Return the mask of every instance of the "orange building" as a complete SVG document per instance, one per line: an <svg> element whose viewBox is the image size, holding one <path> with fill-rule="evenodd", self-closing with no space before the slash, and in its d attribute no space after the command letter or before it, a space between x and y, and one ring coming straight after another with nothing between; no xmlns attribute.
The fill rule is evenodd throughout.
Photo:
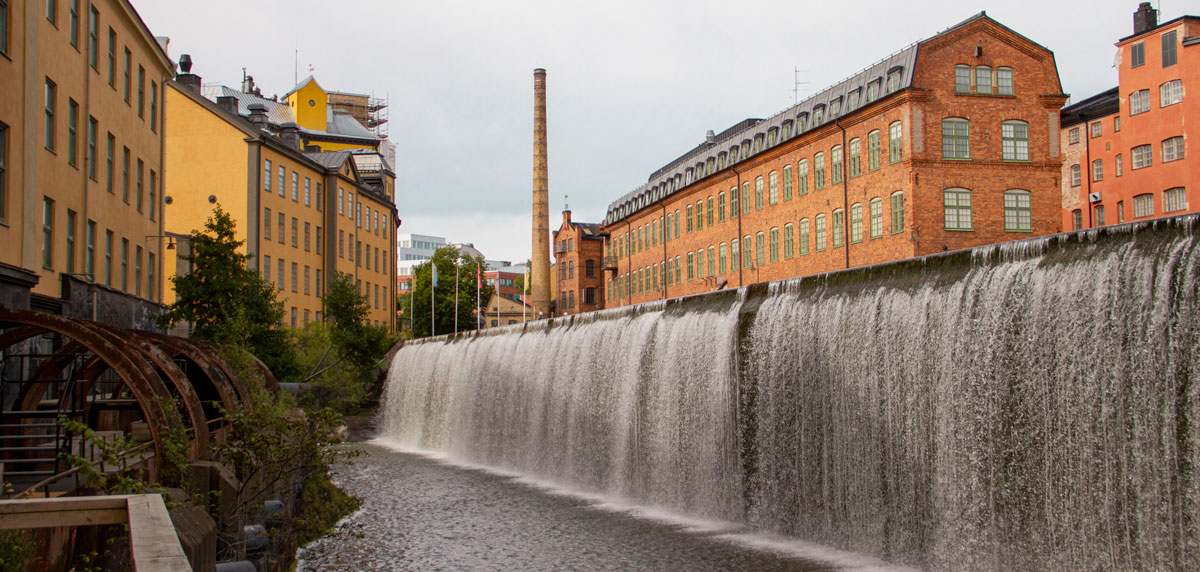
<svg viewBox="0 0 1200 572"><path fill-rule="evenodd" d="M1187 158L1187 143L1200 137L1200 128L1194 119L1200 116L1200 98L1184 96L1188 86L1200 86L1200 17L1186 16L1158 25L1157 12L1145 1L1134 14L1134 34L1118 41L1119 86L1061 110L1061 144L1066 155L1062 169L1062 225L1068 229L1082 229L1165 215L1193 212L1200 206L1200 161Z"/></svg>
<svg viewBox="0 0 1200 572"><path fill-rule="evenodd" d="M164 248L162 200L165 101L162 87L173 76L173 63L128 0L96 0L89 2L51 0L44 2L0 2L0 290L19 281L37 309L142 328L156 327L150 319L159 309Z"/></svg>
<svg viewBox="0 0 1200 572"><path fill-rule="evenodd" d="M902 50L768 119L748 119L716 135L710 132L703 143L650 175L648 182L610 205L604 223L607 306L617 306L829 271L1057 232L1061 229L1059 111L1068 97L1062 92L1053 53L981 13L945 31Z"/></svg>
<svg viewBox="0 0 1200 572"><path fill-rule="evenodd" d="M564 210L562 223L559 229L553 232L555 262L553 270L555 301L554 316L561 316L602 309L604 302L604 278L602 272L603 245L604 241L597 224L572 222L570 210Z"/></svg>

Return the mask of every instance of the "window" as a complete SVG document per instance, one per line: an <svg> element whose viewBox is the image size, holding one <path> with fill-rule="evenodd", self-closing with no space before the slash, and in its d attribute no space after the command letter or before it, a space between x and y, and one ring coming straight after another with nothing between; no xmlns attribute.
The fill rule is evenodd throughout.
<svg viewBox="0 0 1200 572"><path fill-rule="evenodd" d="M742 214L749 214L752 208L750 187L751 183L748 181L743 184L741 196L742 210Z"/></svg>
<svg viewBox="0 0 1200 572"><path fill-rule="evenodd" d="M1080 131L1078 127L1069 130L1069 144L1076 144L1080 142Z"/></svg>
<svg viewBox="0 0 1200 572"><path fill-rule="evenodd" d="M877 129L868 133L868 165L869 171L877 171L880 167L880 133Z"/></svg>
<svg viewBox="0 0 1200 572"><path fill-rule="evenodd" d="M814 189L818 190L824 188L825 184L825 179L824 174L825 170L824 163L825 165L824 152L818 152L814 157Z"/></svg>
<svg viewBox="0 0 1200 572"><path fill-rule="evenodd" d="M0 53L8 54L9 46L9 24L10 20L9 9L9 0L0 0Z"/></svg>
<svg viewBox="0 0 1200 572"><path fill-rule="evenodd" d="M871 102L877 99L879 95L880 87L880 80L876 79L868 83L867 90L867 94L866 98L867 102Z"/></svg>
<svg viewBox="0 0 1200 572"><path fill-rule="evenodd" d="M988 66L977 66L975 69L976 93L985 94L993 94L992 83L992 69Z"/></svg>
<svg viewBox="0 0 1200 572"><path fill-rule="evenodd" d="M67 146L68 144L67 154L68 164L72 166L77 166L77 137L79 108L78 104L74 99L69 99L68 116L68 135Z"/></svg>
<svg viewBox="0 0 1200 572"><path fill-rule="evenodd" d="M1070 185L1074 187L1080 186L1081 182L1081 166L1077 163L1070 166Z"/></svg>
<svg viewBox="0 0 1200 572"><path fill-rule="evenodd" d="M89 51L88 58L89 64L93 69L98 71L98 45L99 17L98 10L93 6L90 11L88 32L89 34Z"/></svg>
<svg viewBox="0 0 1200 572"><path fill-rule="evenodd" d="M123 186L123 191L122 198L124 202L129 203L130 170L131 154L128 147L123 147L123 174L122 172L123 178L122 182Z"/></svg>
<svg viewBox="0 0 1200 572"><path fill-rule="evenodd" d="M1115 167L1116 176L1119 177L1123 175L1123 157L1120 153L1115 156Z"/></svg>
<svg viewBox="0 0 1200 572"><path fill-rule="evenodd" d="M706 224L711 227L714 223L714 218L713 197L709 196L706 200Z"/></svg>
<svg viewBox="0 0 1200 572"><path fill-rule="evenodd" d="M797 191L798 195L805 195L808 191L808 163L807 159L802 159L798 162L797 169Z"/></svg>
<svg viewBox="0 0 1200 572"><path fill-rule="evenodd" d="M1131 168L1135 170L1151 166L1153 164L1152 153L1152 146L1147 144L1134 147L1132 150L1133 159Z"/></svg>
<svg viewBox="0 0 1200 572"><path fill-rule="evenodd" d="M831 150L831 184L837 184L841 183L843 176L843 155L841 145L836 145Z"/></svg>
<svg viewBox="0 0 1200 572"><path fill-rule="evenodd" d="M291 262L291 293L298 293L298 262ZM295 311L293 308L293 322L295 318Z"/></svg>
<svg viewBox="0 0 1200 572"><path fill-rule="evenodd" d="M1188 207L1186 199L1186 193L1184 187L1176 187L1163 192L1164 213L1167 213L1186 210Z"/></svg>
<svg viewBox="0 0 1200 572"><path fill-rule="evenodd" d="M87 163L87 174L90 179L96 180L97 139L98 137L98 123L95 118L89 116L88 125L88 138L86 155L85 159Z"/></svg>
<svg viewBox="0 0 1200 572"><path fill-rule="evenodd" d="M707 248L707 257L706 276L711 276L715 275L715 249L712 245Z"/></svg>
<svg viewBox="0 0 1200 572"><path fill-rule="evenodd" d="M777 204L779 199L778 188L778 176L776 171L771 171L768 175L768 204L773 205ZM711 219L709 223L711 226Z"/></svg>
<svg viewBox="0 0 1200 572"><path fill-rule="evenodd" d="M1118 223L1122 223L1125 221L1124 206L1123 201L1118 201L1117 206Z"/></svg>
<svg viewBox="0 0 1200 572"><path fill-rule="evenodd" d="M726 218L726 193L722 190L718 195L717 201L718 211L718 222L725 222ZM668 229L670 228L670 216L668 213ZM736 192L736 189L731 189L731 194Z"/></svg>
<svg viewBox="0 0 1200 572"><path fill-rule="evenodd" d="M1181 102L1182 98L1182 84L1181 80L1177 79L1160 84L1160 107L1165 107L1176 104Z"/></svg>
<svg viewBox="0 0 1200 572"><path fill-rule="evenodd" d="M1092 138L1096 138L1102 136L1102 122L1097 121L1090 124L1090 133Z"/></svg>
<svg viewBox="0 0 1200 572"><path fill-rule="evenodd" d="M901 69L892 69L887 76L887 93L891 93L894 92L900 88L901 78Z"/></svg>
<svg viewBox="0 0 1200 572"><path fill-rule="evenodd" d="M1031 195L1028 191L1018 190L1010 190L1004 192L1003 198L1004 202L1005 232L1032 232L1032 218Z"/></svg>
<svg viewBox="0 0 1200 572"><path fill-rule="evenodd" d="M150 83L151 87L150 96L150 128L152 132L157 132L157 120L158 98L158 91L156 82L152 81Z"/></svg>
<svg viewBox="0 0 1200 572"><path fill-rule="evenodd" d="M818 105L813 107L813 126L819 126L823 121L824 109L824 105Z"/></svg>
<svg viewBox="0 0 1200 572"><path fill-rule="evenodd" d="M291 180L291 198L294 202L298 202L299 198L299 190L298 173L293 170Z"/></svg>
<svg viewBox="0 0 1200 572"><path fill-rule="evenodd" d="M763 194L764 188L764 181L762 175L755 178L755 189L754 200L755 210L761 210L764 205L764 198Z"/></svg>
<svg viewBox="0 0 1200 572"><path fill-rule="evenodd" d="M157 175L154 170L150 170L149 173L148 200L148 205L149 207L148 214L151 221L155 220L157 208L157 196L156 192L157 184Z"/></svg>
<svg viewBox="0 0 1200 572"><path fill-rule="evenodd" d="M75 273L76 224L77 214L75 211L68 209L66 219L66 273Z"/></svg>
<svg viewBox="0 0 1200 572"><path fill-rule="evenodd" d="M124 51L124 56L123 95L123 99L126 104L130 104L131 90L131 52L127 47Z"/></svg>
<svg viewBox="0 0 1200 572"><path fill-rule="evenodd" d="M860 139L856 138L849 141L849 177L852 178L858 177L861 173L860 144Z"/></svg>
<svg viewBox="0 0 1200 572"><path fill-rule="evenodd" d="M57 6L58 0L46 0L46 6L45 4L46 14L46 19L52 24L57 25Z"/></svg>
<svg viewBox="0 0 1200 572"><path fill-rule="evenodd" d="M114 233L110 230L105 230L105 284L110 287L112 286L113 250L114 244Z"/></svg>
<svg viewBox="0 0 1200 572"><path fill-rule="evenodd" d="M1131 93L1129 97L1130 115L1136 115L1142 113L1148 112L1150 109L1149 90L1145 89Z"/></svg>
<svg viewBox="0 0 1200 572"><path fill-rule="evenodd" d="M285 231L285 222L286 218L284 212L279 212L277 215L277 229L278 233L277 238L279 244L284 244L286 232Z"/></svg>
<svg viewBox="0 0 1200 572"><path fill-rule="evenodd" d="M143 185L144 163L142 159L137 159L137 165L136 180L137 184L136 189L136 208L138 212L142 212L143 200Z"/></svg>
<svg viewBox="0 0 1200 572"><path fill-rule="evenodd" d="M115 148L115 138L112 133L108 133L106 144L106 190L111 193L114 192Z"/></svg>
<svg viewBox="0 0 1200 572"><path fill-rule="evenodd" d="M84 271L92 276L93 281L96 281L95 272L95 252L96 230L96 223L92 220L88 220L86 224L85 237L85 264Z"/></svg>
<svg viewBox="0 0 1200 572"><path fill-rule="evenodd" d="M264 167L263 186L265 192L271 192L272 170L272 165L270 160L266 159L264 162Z"/></svg>
<svg viewBox="0 0 1200 572"><path fill-rule="evenodd" d="M897 121L890 124L889 129L889 143L890 147L889 151L890 163L895 164L902 160L902 129L901 122Z"/></svg>
<svg viewBox="0 0 1200 572"><path fill-rule="evenodd" d="M116 69L116 56L117 34L112 28L109 28L108 41L108 67L107 82L110 87L115 87Z"/></svg>
<svg viewBox="0 0 1200 572"><path fill-rule="evenodd" d="M970 93L970 83L971 69L969 65L955 65L954 71L955 87L955 92L962 93Z"/></svg>
<svg viewBox="0 0 1200 572"><path fill-rule="evenodd" d="M743 265L744 268L752 268L754 265L752 255L752 240L750 235L745 235L742 239Z"/></svg>
<svg viewBox="0 0 1200 572"><path fill-rule="evenodd" d="M1014 80L1012 68L1004 67L1000 67L996 69L997 89L997 93L1001 95L1014 95Z"/></svg>
<svg viewBox="0 0 1200 572"><path fill-rule="evenodd" d="M1183 159L1185 155L1184 140L1182 136L1175 136L1162 141L1162 146L1161 161L1165 163Z"/></svg>
<svg viewBox="0 0 1200 572"><path fill-rule="evenodd" d="M942 121L942 135L943 159L966 160L970 158L969 123L966 119L956 118L947 118Z"/></svg>
<svg viewBox="0 0 1200 572"><path fill-rule="evenodd" d="M686 215L686 225L685 229L687 233L693 232L694 226L694 210L693 206L689 204L685 207Z"/></svg>
<svg viewBox="0 0 1200 572"><path fill-rule="evenodd" d="M839 96L831 102L829 106L830 119L837 117L841 114L842 100Z"/></svg>
<svg viewBox="0 0 1200 572"><path fill-rule="evenodd" d="M1002 152L1003 160L1010 161L1029 161L1029 141L1028 124L1022 121L1003 121L1002 126Z"/></svg>
<svg viewBox="0 0 1200 572"><path fill-rule="evenodd" d="M48 150L55 151L55 137L56 125L55 121L56 101L56 84L47 77L45 80L45 110L44 133L44 147Z"/></svg>
<svg viewBox="0 0 1200 572"><path fill-rule="evenodd" d="M961 188L949 188L944 191L944 217L946 230L973 230L971 196L971 191Z"/></svg>
<svg viewBox="0 0 1200 572"><path fill-rule="evenodd" d="M1094 212L1094 222L1096 226L1105 226L1105 212L1104 205L1096 205L1093 210Z"/></svg>
<svg viewBox="0 0 1200 572"><path fill-rule="evenodd" d="M882 237L882 199L878 198L874 198L869 202L870 228L870 237L874 239Z"/></svg>
<svg viewBox="0 0 1200 572"><path fill-rule="evenodd" d="M127 292L128 288L127 282L128 278L129 240L123 238L121 241L121 245L120 290Z"/></svg>
<svg viewBox="0 0 1200 572"><path fill-rule="evenodd" d="M264 207L264 212L263 219L265 222L263 225L263 236L265 240L271 240L271 234L272 222L271 209Z"/></svg>
<svg viewBox="0 0 1200 572"><path fill-rule="evenodd" d="M69 11L69 41L71 46L78 49L79 43L80 19L80 0L71 0ZM5 33L6 25L6 21L2 19L7 11L7 1L0 2L0 34ZM4 51L6 45L0 42L0 51Z"/></svg>
<svg viewBox="0 0 1200 572"><path fill-rule="evenodd" d="M779 231L778 227L772 227L769 231L769 245L770 261L773 263L779 261Z"/></svg>
<svg viewBox="0 0 1200 572"><path fill-rule="evenodd" d="M309 177L305 177L304 184L304 206L311 206L311 180Z"/></svg>
<svg viewBox="0 0 1200 572"><path fill-rule="evenodd" d="M826 215L822 213L815 216L815 251L820 252L826 250L827 241L826 236Z"/></svg>
<svg viewBox="0 0 1200 572"><path fill-rule="evenodd" d="M1161 37L1162 49L1162 68L1173 66L1177 63L1177 32L1173 30L1163 34Z"/></svg>
<svg viewBox="0 0 1200 572"><path fill-rule="evenodd" d="M1154 194L1146 193L1134 197L1134 209L1133 216L1136 218L1151 216L1154 214Z"/></svg>
<svg viewBox="0 0 1200 572"><path fill-rule="evenodd" d="M1120 116L1117 116L1113 118L1114 127L1113 128L1114 132L1120 132L1121 130L1121 120Z"/></svg>
<svg viewBox="0 0 1200 572"><path fill-rule="evenodd" d="M143 250L141 246L136 246L135 251L135 271L134 275L135 281L135 295L140 296L141 294L142 261Z"/></svg>
<svg viewBox="0 0 1200 572"><path fill-rule="evenodd" d="M43 202L42 250L42 263L44 268L49 269L53 269L53 234L54 212L54 200L44 197Z"/></svg>
<svg viewBox="0 0 1200 572"><path fill-rule="evenodd" d="M726 243L723 242L718 245L718 274L725 274L728 268L727 264L728 260L727 259L728 249Z"/></svg>
<svg viewBox="0 0 1200 572"><path fill-rule="evenodd" d="M755 267L760 268L765 264L765 236L763 232L760 231L756 233L755 240Z"/></svg>
<svg viewBox="0 0 1200 572"><path fill-rule="evenodd" d="M740 260L739 249L740 251L739 240L735 237L730 243L730 250L731 254L730 269L731 271L737 269L741 263Z"/></svg>
<svg viewBox="0 0 1200 572"><path fill-rule="evenodd" d="M1144 42L1138 42L1131 45L1131 67L1134 68L1139 67L1145 64L1145 49Z"/></svg>
<svg viewBox="0 0 1200 572"><path fill-rule="evenodd" d="M689 252L686 254L687 268L687 280L691 281L695 279L694 264L695 264L694 257L694 253Z"/></svg>
<svg viewBox="0 0 1200 572"><path fill-rule="evenodd" d="M1083 229L1082 213L1082 209L1074 209L1072 212L1072 229L1077 231Z"/></svg>
<svg viewBox="0 0 1200 572"><path fill-rule="evenodd" d="M793 193L793 182L791 165L785 165L783 168L783 200L786 201L791 200Z"/></svg>
<svg viewBox="0 0 1200 572"><path fill-rule="evenodd" d="M1103 163L1102 159L1097 159L1092 161L1092 181L1103 181Z"/></svg>
<svg viewBox="0 0 1200 572"><path fill-rule="evenodd" d="M850 214L850 239L851 243L857 243L862 241L862 207L861 203L856 203L851 205Z"/></svg>
<svg viewBox="0 0 1200 572"><path fill-rule="evenodd" d="M278 165L277 172L277 176L278 196L285 197L286 193L286 170L284 165ZM351 195L350 203L353 204L353 198Z"/></svg>
<svg viewBox="0 0 1200 572"><path fill-rule="evenodd" d="M315 245L317 254L323 254L323 242L324 238L322 226L315 226Z"/></svg>
<svg viewBox="0 0 1200 572"><path fill-rule="evenodd" d="M798 222L798 235L799 255L805 255L809 254L809 221L806 217Z"/></svg>
<svg viewBox="0 0 1200 572"><path fill-rule="evenodd" d="M137 114L139 118L144 118L145 86L145 71L143 66L139 65L138 68L137 105Z"/></svg>
<svg viewBox="0 0 1200 572"><path fill-rule="evenodd" d="M790 223L784 225L784 235L783 239L784 243L784 259L790 259L794 257L794 240L793 236L794 230L794 226Z"/></svg>
<svg viewBox="0 0 1200 572"><path fill-rule="evenodd" d="M8 129L6 125L0 122L0 222L6 221L7 217L7 142ZM7 6L0 6L1 9L7 10Z"/></svg>
<svg viewBox="0 0 1200 572"><path fill-rule="evenodd" d="M303 249L306 251L310 251L311 224L311 223L306 221L303 226L304 230L303 237Z"/></svg>
<svg viewBox="0 0 1200 572"><path fill-rule="evenodd" d="M849 112L854 110L858 108L860 100L861 93L861 89L856 89L849 93L847 97L847 102L846 111Z"/></svg>
<svg viewBox="0 0 1200 572"><path fill-rule="evenodd" d="M899 233L903 230L904 222L904 207L903 194L900 190L891 194L890 206L891 226L891 231L893 235Z"/></svg>
<svg viewBox="0 0 1200 572"><path fill-rule="evenodd" d="M844 218L844 213L842 209L835 209L832 214L832 227L831 231L832 235L832 247L837 248L843 246L845 237Z"/></svg>

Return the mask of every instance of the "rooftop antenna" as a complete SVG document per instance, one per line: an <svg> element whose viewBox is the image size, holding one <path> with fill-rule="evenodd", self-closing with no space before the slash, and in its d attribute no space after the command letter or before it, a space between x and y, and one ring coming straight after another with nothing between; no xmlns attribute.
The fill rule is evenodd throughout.
<svg viewBox="0 0 1200 572"><path fill-rule="evenodd" d="M800 80L800 74L809 72L806 70L799 70L797 66L794 66L794 75L793 79L794 83L792 92L793 98L793 105L798 104L799 100L798 98L801 85L808 85L809 82Z"/></svg>
<svg viewBox="0 0 1200 572"><path fill-rule="evenodd" d="M298 84L298 48L294 50L294 85Z"/></svg>
<svg viewBox="0 0 1200 572"><path fill-rule="evenodd" d="M570 210L568 200L569 196L568 194L564 194L564 210Z"/></svg>

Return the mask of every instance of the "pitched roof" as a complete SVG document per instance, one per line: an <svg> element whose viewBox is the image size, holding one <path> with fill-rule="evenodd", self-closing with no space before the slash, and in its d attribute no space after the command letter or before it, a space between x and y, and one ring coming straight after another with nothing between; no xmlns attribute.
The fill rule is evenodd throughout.
<svg viewBox="0 0 1200 572"><path fill-rule="evenodd" d="M221 85L204 85L202 89L202 96L214 101L219 97L223 96L237 98L239 115L246 116L250 115L249 105L257 103L264 105L267 109L267 118L269 123L277 126L294 122L290 108L287 104L247 93Z"/></svg>
<svg viewBox="0 0 1200 572"><path fill-rule="evenodd" d="M1114 87L1110 89L1071 105L1063 108L1060 112L1060 123L1062 127L1078 124L1089 120L1114 114L1119 112L1120 99L1119 94L1119 87Z"/></svg>
<svg viewBox="0 0 1200 572"><path fill-rule="evenodd" d="M314 76L309 75L298 83L298 84L285 94L284 93L283 99L285 99L293 93L305 87L308 83L313 83L317 85L318 89L325 91L315 80Z"/></svg>

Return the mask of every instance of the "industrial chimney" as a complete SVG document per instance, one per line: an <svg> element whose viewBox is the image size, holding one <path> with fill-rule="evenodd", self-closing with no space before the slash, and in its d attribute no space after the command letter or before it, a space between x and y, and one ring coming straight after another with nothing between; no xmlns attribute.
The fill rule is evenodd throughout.
<svg viewBox="0 0 1200 572"><path fill-rule="evenodd" d="M548 197L548 164L545 69L539 68L534 70L534 146L533 169L533 198L531 292L531 303L538 318L550 316L550 271Z"/></svg>
<svg viewBox="0 0 1200 572"><path fill-rule="evenodd" d="M1134 35L1139 34L1153 29L1157 27L1158 10L1154 9L1151 2L1141 2L1137 11L1133 14L1134 22Z"/></svg>

